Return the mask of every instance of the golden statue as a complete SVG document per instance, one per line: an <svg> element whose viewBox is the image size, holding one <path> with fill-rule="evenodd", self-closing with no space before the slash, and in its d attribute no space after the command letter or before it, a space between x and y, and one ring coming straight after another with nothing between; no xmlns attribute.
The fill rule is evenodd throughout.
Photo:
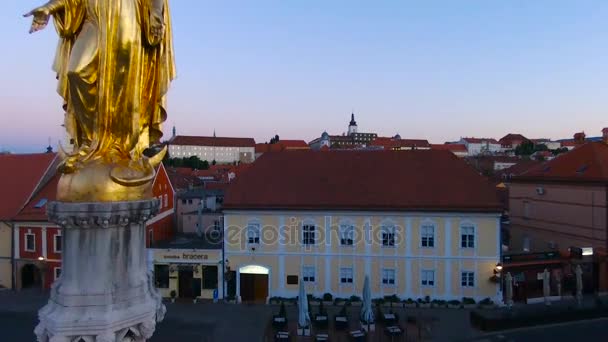
<svg viewBox="0 0 608 342"><path fill-rule="evenodd" d="M58 90L64 101L65 119L64 124L74 146L73 152L61 154L64 158L59 168L62 174L58 187L58 200L72 202L117 201L152 198L151 188L156 166L161 162L167 150L158 148L162 134L160 125L166 118L165 99L170 83L175 77L171 25L167 0L51 0L46 4L33 10L24 16L34 16L30 34L46 27L51 16L60 37L53 68L57 74Z"/></svg>

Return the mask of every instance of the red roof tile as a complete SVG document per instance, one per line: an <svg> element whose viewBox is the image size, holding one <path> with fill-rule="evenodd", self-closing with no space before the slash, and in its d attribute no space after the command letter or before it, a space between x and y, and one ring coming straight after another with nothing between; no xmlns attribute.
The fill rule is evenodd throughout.
<svg viewBox="0 0 608 342"><path fill-rule="evenodd" d="M483 142L483 143L488 142L494 144L498 144L500 143L493 138L478 138L470 137L466 137L461 139L469 143L479 144Z"/></svg>
<svg viewBox="0 0 608 342"><path fill-rule="evenodd" d="M167 174L172 185L175 190L176 191L189 189L191 187L198 187L204 185L203 181L196 176L192 174L193 170L188 168L166 168ZM190 171L189 174L185 172L186 169Z"/></svg>
<svg viewBox="0 0 608 342"><path fill-rule="evenodd" d="M44 185L41 189L14 218L15 221L41 221L48 222L48 217L46 211L46 203L56 200L57 187L60 176L60 174L56 174L53 178Z"/></svg>
<svg viewBox="0 0 608 342"><path fill-rule="evenodd" d="M171 145L203 146L210 146L233 147L255 147L255 142L253 138L245 138L223 137L192 136L186 136L178 135L171 139L169 143Z"/></svg>
<svg viewBox="0 0 608 342"><path fill-rule="evenodd" d="M51 167L57 154L51 153L45 153L43 154L6 154L0 155L0 187L2 194L2 203L0 206L0 220L9 220L13 218L32 196L36 188L43 179L47 171L54 172Z"/></svg>
<svg viewBox="0 0 608 342"><path fill-rule="evenodd" d="M537 166L524 173L519 177L514 178L524 181L527 180L567 181L584 182L608 182L608 145L601 142L588 142L578 147L567 153L560 154L554 159Z"/></svg>
<svg viewBox="0 0 608 342"><path fill-rule="evenodd" d="M431 146L427 140L423 139L398 139L387 137L378 137L372 141L369 145L372 146L381 146L387 149L412 148L416 147L423 148L430 148Z"/></svg>
<svg viewBox="0 0 608 342"><path fill-rule="evenodd" d="M269 153L262 156L230 186L226 194L224 207L235 209L325 209L390 210L460 211L499 212L501 206L491 185L464 162L448 151L421 150L408 151L334 151L318 152L296 151L289 153Z"/></svg>
<svg viewBox="0 0 608 342"><path fill-rule="evenodd" d="M467 151L466 146L463 144L449 144L445 143L447 144L435 144L431 145L431 148L437 150L446 150L454 152L461 152L466 153Z"/></svg>
<svg viewBox="0 0 608 342"><path fill-rule="evenodd" d="M265 143L255 144L255 152L257 153L276 152L288 150L309 149L309 145L305 141L301 140L280 140L279 142L272 144Z"/></svg>
<svg viewBox="0 0 608 342"><path fill-rule="evenodd" d="M529 141L530 140L520 134L516 134L510 133L502 137L499 141L499 143L504 146L512 146L514 142L515 143L521 144L525 141Z"/></svg>

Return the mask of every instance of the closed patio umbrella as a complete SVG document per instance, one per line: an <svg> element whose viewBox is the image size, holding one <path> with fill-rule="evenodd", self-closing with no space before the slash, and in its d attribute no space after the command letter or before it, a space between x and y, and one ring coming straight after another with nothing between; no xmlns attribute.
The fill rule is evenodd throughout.
<svg viewBox="0 0 608 342"><path fill-rule="evenodd" d="M546 305L550 305L550 299L549 301L550 293L550 274L546 268L543 273L543 294L545 302Z"/></svg>
<svg viewBox="0 0 608 342"><path fill-rule="evenodd" d="M583 288L582 275L582 270L580 266L581 265L577 265L575 269L576 281L576 299L580 307L581 304L582 306L582 292Z"/></svg>
<svg viewBox="0 0 608 342"><path fill-rule="evenodd" d="M374 323L374 316L372 307L371 290L369 282L369 276L366 275L364 282L362 297L362 301L363 301L362 305L361 314L361 321L369 325Z"/></svg>
<svg viewBox="0 0 608 342"><path fill-rule="evenodd" d="M299 315L298 320L299 328L303 329L308 327L310 323L310 320L308 306L308 300L305 289L304 282L300 282L299 294L298 301Z"/></svg>
<svg viewBox="0 0 608 342"><path fill-rule="evenodd" d="M513 304L513 278L509 271L507 273L505 279L505 284L506 288L505 290L506 304L510 309Z"/></svg>

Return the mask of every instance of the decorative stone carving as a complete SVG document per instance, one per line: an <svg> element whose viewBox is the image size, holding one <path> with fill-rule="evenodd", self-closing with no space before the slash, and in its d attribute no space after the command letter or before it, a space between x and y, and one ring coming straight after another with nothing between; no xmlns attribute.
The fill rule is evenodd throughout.
<svg viewBox="0 0 608 342"><path fill-rule="evenodd" d="M142 342L150 338L154 332L156 323L163 320L166 310L159 292L154 286L153 274L147 270L145 247L145 221L158 212L159 200L154 199L142 201L97 203L67 203L53 202L48 205L49 218L60 225L63 231L62 275L51 287L51 298L46 306L39 311L40 322L34 331L39 342Z"/></svg>

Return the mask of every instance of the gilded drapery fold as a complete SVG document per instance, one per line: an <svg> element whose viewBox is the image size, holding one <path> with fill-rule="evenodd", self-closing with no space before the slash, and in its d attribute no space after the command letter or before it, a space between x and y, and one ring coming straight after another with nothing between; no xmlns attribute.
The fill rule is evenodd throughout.
<svg viewBox="0 0 608 342"><path fill-rule="evenodd" d="M80 151L80 161L102 158L112 162L119 160L130 160L146 168L141 162L143 150L151 144L158 143L162 135L161 125L166 119L165 98L171 82L175 77L172 36L168 2L164 0L163 17L165 32L160 41L154 41L150 24L151 0L62 0L62 9L54 15L54 23L60 39L53 67L57 74L59 94L63 97L66 111L66 129L76 142L91 142L86 151ZM79 34L85 23L95 28L97 35L96 64L93 68L68 70L77 58L73 50L79 39ZM74 97L89 93L95 91L95 113L85 113L73 104L83 100ZM95 79L95 87L87 89L70 92L68 73L72 79L81 75L83 80ZM81 128L90 122L96 127ZM90 77L92 70L96 73L96 77ZM91 135L84 137L77 136L83 134ZM89 118L95 116L94 121Z"/></svg>

